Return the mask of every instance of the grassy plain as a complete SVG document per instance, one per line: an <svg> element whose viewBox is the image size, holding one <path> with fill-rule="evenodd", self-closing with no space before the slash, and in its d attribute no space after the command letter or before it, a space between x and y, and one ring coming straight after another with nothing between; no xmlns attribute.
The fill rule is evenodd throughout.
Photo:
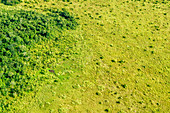
<svg viewBox="0 0 170 113"><path fill-rule="evenodd" d="M53 39L50 39L36 45L30 49L33 52L32 59L36 59L38 57L37 61L39 65L27 68L26 73L37 76L37 86L35 90L21 98L20 97L12 98L13 104L9 108L10 112L51 113L59 112L60 113L87 113L99 113L108 112L112 113L137 112L164 112L166 113L170 111L169 107L170 105L169 101L170 85L169 87L170 63L169 28L169 2L144 2L140 1L108 0L70 0L70 2L56 1L33 3L22 3L15 6L7 6L0 4L0 8L15 9L35 10L40 13L46 14L45 8L56 8L60 9L64 8L76 17L79 24L75 30L64 30L60 32L56 32L57 42ZM48 52L49 56L40 56L39 53L44 54ZM49 70L54 70L56 74L48 72ZM42 66L46 67L41 74Z"/></svg>

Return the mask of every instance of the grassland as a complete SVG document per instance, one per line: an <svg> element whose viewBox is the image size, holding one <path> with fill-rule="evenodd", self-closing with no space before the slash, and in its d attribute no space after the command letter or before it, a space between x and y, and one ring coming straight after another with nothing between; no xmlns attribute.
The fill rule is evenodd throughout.
<svg viewBox="0 0 170 113"><path fill-rule="evenodd" d="M65 28L61 29L57 26L48 32L52 33L51 38L45 36L45 39L32 44L28 48L31 56L30 61L26 62L26 70L24 67L24 71L31 80L25 80L29 84L28 90L33 84L33 88L30 92L23 91L22 95L16 94L16 96L12 96L8 95L0 97L4 104L0 103L1 107L0 112L15 112L46 113L50 112L69 113L102 113L106 112L115 113L137 112L141 113L148 112L168 113L170 110L168 106L170 106L169 99L170 88L169 84L170 80L170 64L170 54L169 37L170 33L169 28L169 1L136 1L112 0L108 1L102 0L80 0L60 1L58 0L46 2L40 1L35 1L18 4L14 6L7 6L0 3L0 12L2 9L9 10L19 10L34 11L40 14L47 15L53 10L58 10L62 11L63 8L75 17L77 24L75 29L69 29ZM50 72L49 70L54 70Z"/></svg>

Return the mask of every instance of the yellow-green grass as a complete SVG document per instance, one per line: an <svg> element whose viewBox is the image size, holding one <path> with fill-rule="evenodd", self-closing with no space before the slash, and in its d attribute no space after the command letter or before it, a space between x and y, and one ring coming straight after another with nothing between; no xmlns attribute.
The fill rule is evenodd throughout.
<svg viewBox="0 0 170 113"><path fill-rule="evenodd" d="M52 40L41 45L35 45L31 51L35 51L35 58L38 51L44 53L47 51L51 51L51 57L40 59L40 66L43 59L49 62L48 67L54 70L57 74L47 72L45 75L37 73L40 69L35 67L35 70L27 70L30 74L34 74L37 76L46 76L47 78L38 86L36 90L22 98L23 99L17 98L11 107L12 112L24 112L37 113L58 112L85 113L87 112L92 113L113 112L111 113L122 112L169 112L169 79L170 50L169 41L169 2L154 4L153 2L147 3L148 2L135 1L123 2L123 0L116 1L116 0L109 1L101 0L91 0L84 1L79 0L79 2L75 1L68 2L56 1L52 1L44 3L34 4L35 8L29 8L21 4L13 7L24 9L23 8L30 10L35 9L42 13L47 13L42 10L44 7L51 8L65 8L79 18L78 24L80 24L76 30L71 30L63 31L59 41L57 44L61 44L61 48L56 48L55 45L57 43ZM65 51L63 56L59 57L54 53ZM33 4L26 4L32 6Z"/></svg>

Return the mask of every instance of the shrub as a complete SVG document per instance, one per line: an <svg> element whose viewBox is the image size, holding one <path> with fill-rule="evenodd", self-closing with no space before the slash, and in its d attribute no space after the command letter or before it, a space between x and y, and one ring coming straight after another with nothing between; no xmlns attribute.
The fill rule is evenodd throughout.
<svg viewBox="0 0 170 113"><path fill-rule="evenodd" d="M13 5L18 4L22 2L21 0L1 0L1 3L4 3L6 5Z"/></svg>

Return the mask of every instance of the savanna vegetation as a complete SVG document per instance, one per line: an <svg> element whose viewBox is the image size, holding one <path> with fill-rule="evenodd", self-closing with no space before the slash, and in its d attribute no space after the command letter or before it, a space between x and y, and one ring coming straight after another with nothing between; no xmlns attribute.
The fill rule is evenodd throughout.
<svg viewBox="0 0 170 113"><path fill-rule="evenodd" d="M170 49L169 42L169 1L163 0L132 0L128 1L120 0L111 0L109 1L101 0L22 0L1 0L0 7L0 112L24 112L39 113L54 112L65 113L69 112L73 113L82 112L96 113L109 112L113 113L136 112L169 112L169 95L170 91L169 80Z"/></svg>
<svg viewBox="0 0 170 113"><path fill-rule="evenodd" d="M54 39L57 43L58 39L58 38L55 33L56 31L60 32L60 30L69 29L73 29L77 26L77 22L75 21L74 17L70 15L71 14L64 9L62 10L64 11L54 10L48 9L49 13L45 15L39 13L35 11L15 10L11 10L1 9L0 18L1 16L0 24L1 22L0 30L1 34L0 35L0 56L0 61L1 69L0 67L1 74L0 72L1 77L0 92L2 98L1 99L1 106L2 110L6 109L9 105L11 103L5 103L6 97L11 97L22 96L24 92L28 92L33 91L33 90L36 85L36 78L32 76L30 76L26 73L26 69L28 65L34 69L38 62L35 60L31 59L31 54L30 49L36 44L40 44L46 40ZM47 68L44 65L43 68ZM48 54L50 53L45 53ZM44 72L39 72L42 73Z"/></svg>

